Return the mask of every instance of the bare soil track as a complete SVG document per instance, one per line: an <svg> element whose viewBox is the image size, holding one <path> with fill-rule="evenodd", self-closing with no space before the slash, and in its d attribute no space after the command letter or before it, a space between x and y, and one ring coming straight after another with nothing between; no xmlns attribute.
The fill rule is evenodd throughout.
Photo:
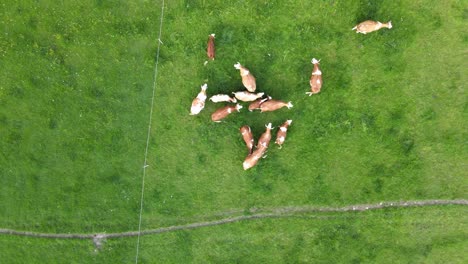
<svg viewBox="0 0 468 264"><path fill-rule="evenodd" d="M241 221L258 219L292 217L301 214L340 212L359 212L371 210L375 210L389 208L402 208L432 206L457 205L468 206L468 200L461 199L455 200L430 200L410 201L388 202L382 202L375 204L364 204L352 205L341 207L317 207L313 206L291 207L281 207L257 209L252 209L247 212L240 210L235 210L225 214L226 216L231 215L231 216L217 220L201 222L190 223L183 225L164 227L154 229L142 230L141 232L133 231L117 233L87 234L83 233L67 234L42 233L7 229L0 229L0 234L8 235L34 237L41 238L66 239L92 239L97 248L100 248L103 239L112 238L131 237L141 235L146 235L157 234L180 230L197 229L197 228L220 225ZM244 212L244 215L235 215Z"/></svg>

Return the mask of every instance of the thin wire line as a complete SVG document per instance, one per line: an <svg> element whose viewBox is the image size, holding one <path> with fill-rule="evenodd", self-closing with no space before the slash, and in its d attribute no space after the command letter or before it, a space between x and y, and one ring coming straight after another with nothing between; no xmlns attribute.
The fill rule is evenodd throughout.
<svg viewBox="0 0 468 264"><path fill-rule="evenodd" d="M155 98L155 94L157 82L158 66L159 61L160 47L162 42L161 40L162 28L164 12L164 0L162 0L161 14L159 31L158 42L154 74L153 87L151 105L150 111L148 128L146 144L144 160L141 193L140 207L139 218L138 230L137 243L136 250L135 263L138 263L139 251L141 231L142 216L144 196L146 169L148 166L147 161L149 145L150 140L153 111Z"/></svg>

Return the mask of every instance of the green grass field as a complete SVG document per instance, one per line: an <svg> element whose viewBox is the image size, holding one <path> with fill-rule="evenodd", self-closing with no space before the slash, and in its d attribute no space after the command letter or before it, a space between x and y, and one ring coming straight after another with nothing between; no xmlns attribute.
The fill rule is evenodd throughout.
<svg viewBox="0 0 468 264"><path fill-rule="evenodd" d="M282 206L334 206L404 200L447 199L467 199L467 82L468 6L462 1L217 1L175 1L165 3L156 89L145 182L142 230L216 219L223 212ZM50 1L8 1L0 4L0 184L0 228L53 233L110 233L138 230L144 158L149 121L162 1L88 1L57 3ZM468 260L467 208L458 206L391 209L371 212L297 216L289 218L265 219L141 237L140 262L147 263L462 263ZM126 263L135 261L136 238L109 239L100 251L95 252L91 241L51 240L0 235L0 258L10 263ZM199 116L189 116L190 104L204 82L208 83L208 95L243 90L239 72L232 67L237 61L248 67L257 79L257 89L275 98L293 102L294 108L269 113L249 112L244 108L221 123L210 122L210 114L223 104L208 103ZM271 143L268 156L247 172L241 168L247 152L238 130L241 125L250 125L256 137L263 133L265 124L271 122L276 127L287 119L293 119L284 147L279 149ZM324 83L321 94L308 97L312 57L320 59ZM366 19L392 22L394 27L363 35L350 30L353 26ZM205 66L207 38L210 33L216 33L217 58Z"/></svg>

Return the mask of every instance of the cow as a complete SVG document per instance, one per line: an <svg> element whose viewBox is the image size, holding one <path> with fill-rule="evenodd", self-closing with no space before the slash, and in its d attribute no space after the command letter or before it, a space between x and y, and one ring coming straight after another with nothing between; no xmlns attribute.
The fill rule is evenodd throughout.
<svg viewBox="0 0 468 264"><path fill-rule="evenodd" d="M268 100L273 99L269 96L266 98L260 98L254 101L249 105L248 110L251 111L258 109L260 109L260 105L264 102Z"/></svg>
<svg viewBox="0 0 468 264"><path fill-rule="evenodd" d="M276 139L275 144L277 144L279 145L279 149L281 149L286 137L288 128L289 126L292 122L292 120L286 120L279 128L279 130L278 130Z"/></svg>
<svg viewBox="0 0 468 264"><path fill-rule="evenodd" d="M266 131L262 134L258 140L257 145L257 149L264 149L264 153L266 151L268 147L271 140L272 135L271 137L272 124L270 123L266 125Z"/></svg>
<svg viewBox="0 0 468 264"><path fill-rule="evenodd" d="M226 102L237 103L237 101L235 97L231 98L229 95L222 94L218 94L210 97L209 100L215 103L220 102Z"/></svg>
<svg viewBox="0 0 468 264"><path fill-rule="evenodd" d="M205 101L207 97L206 92L207 88L207 84L205 82L205 84L201 86L201 90L198 94L196 98L192 101L191 110L190 116L191 115L195 115L199 114L204 107L205 105Z"/></svg>
<svg viewBox="0 0 468 264"><path fill-rule="evenodd" d="M248 149L249 149L249 154L252 154L254 145L254 139L253 135L249 126L245 125L240 128L240 131Z"/></svg>
<svg viewBox="0 0 468 264"><path fill-rule="evenodd" d="M242 78L242 82L245 88L250 92L255 92L256 88L256 82L255 78L250 72L247 68L243 67L239 62L233 66L235 67L235 68L240 70L240 74Z"/></svg>
<svg viewBox="0 0 468 264"><path fill-rule="evenodd" d="M246 170L253 167L258 163L259 159L263 156L264 152L263 149L257 149L247 156L243 163L243 169Z"/></svg>
<svg viewBox="0 0 468 264"><path fill-rule="evenodd" d="M244 170L251 168L257 164L259 159L264 156L264 155L268 148L270 140L271 140L271 131L272 127L270 122L266 127L266 131L261 135L258 141L256 150L251 153L251 154L247 156L243 163L243 166Z"/></svg>
<svg viewBox="0 0 468 264"><path fill-rule="evenodd" d="M260 105L260 108L261 112L274 111L279 109L283 107L287 107L289 109L293 107L292 103L290 102L287 103L279 100L275 100L271 99L264 102Z"/></svg>
<svg viewBox="0 0 468 264"><path fill-rule="evenodd" d="M252 93L245 91L239 91L237 92L233 92L233 93L238 100L246 102L253 101L257 99L262 97L264 95L263 91L262 93Z"/></svg>
<svg viewBox="0 0 468 264"><path fill-rule="evenodd" d="M214 41L215 37L215 34L210 34L209 37L207 45L207 55L210 60L214 60L215 58L215 45Z"/></svg>
<svg viewBox="0 0 468 264"><path fill-rule="evenodd" d="M230 114L237 110L239 112L242 107L240 104L235 105L237 106L227 106L220 108L214 112L211 116L212 121L217 122L221 122L219 121L225 118Z"/></svg>
<svg viewBox="0 0 468 264"><path fill-rule="evenodd" d="M390 21L386 23L382 23L378 21L367 20L367 21L362 22L352 28L352 30L356 30L356 33L360 33L365 34L375 31L376 31L382 28L386 28L390 29L392 28L392 24L391 21Z"/></svg>
<svg viewBox="0 0 468 264"><path fill-rule="evenodd" d="M316 94L320 92L323 83L322 80L322 73L319 67L319 62L321 61L314 58L311 61L313 65L314 65L310 79L310 82L311 92L306 92L310 97L312 94Z"/></svg>

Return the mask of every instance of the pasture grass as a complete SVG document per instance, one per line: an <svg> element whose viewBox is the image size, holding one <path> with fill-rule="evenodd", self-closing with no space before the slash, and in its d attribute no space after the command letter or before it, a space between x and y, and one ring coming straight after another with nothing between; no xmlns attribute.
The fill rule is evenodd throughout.
<svg viewBox="0 0 468 264"><path fill-rule="evenodd" d="M20 3L2 3L0 49L2 69L0 76L0 149L0 187L0 211L2 226L55 232L111 230L128 230L135 226L138 213L143 159L153 80L155 25L159 12L152 9L153 4L147 3L143 6L133 3L115 5L111 3L88 1L58 5L47 2L24 1Z"/></svg>
<svg viewBox="0 0 468 264"><path fill-rule="evenodd" d="M332 263L466 263L468 257L465 252L468 223L466 208L456 206L401 209L386 209L377 211L338 213L327 213L296 215L292 217L245 221L225 225L166 233L141 238L139 263ZM4 263L34 263L55 262L66 259L68 263L127 263L134 262L135 238L106 239L101 250L96 252L91 240L57 240L0 236L0 255Z"/></svg>
<svg viewBox="0 0 468 264"><path fill-rule="evenodd" d="M452 54L463 50L463 6L457 1L451 2L450 11L443 7L427 9L423 2L372 2L368 1L340 3L324 1L288 1L248 2L189 1L168 4L164 29L157 97L165 103L155 114L154 140L149 157L158 165L148 168L155 181L148 181L146 190L149 198L146 202L147 226L159 225L164 216L177 216L242 207L309 204L336 205L387 200L466 197L466 175L463 161L467 156L467 149L463 139L466 135L466 95L464 91L466 59ZM257 89L275 98L293 102L294 108L268 113L242 111L229 117L222 123L210 123L210 115L219 106L209 102L199 116L187 116L190 104L204 82L208 82L208 94L227 93L243 89L238 72L232 65L238 61L248 67L257 79ZM271 145L267 158L249 171L243 171L242 166L247 151L237 129L243 125L250 125L257 138L264 130L264 124L271 122L276 127L287 119L293 120L285 145L281 151ZM393 20L394 28L363 35L354 33L350 28L367 16L383 21ZM321 94L309 97L304 94L309 90L308 81L312 67L310 61L313 56L321 60L324 84ZM216 33L217 58L204 67L206 39L209 33ZM191 25L198 25L190 30L182 30Z"/></svg>
<svg viewBox="0 0 468 264"><path fill-rule="evenodd" d="M467 8L462 1L235 1L166 1L153 119L146 179L142 229L182 223L224 211L262 207L312 205L334 206L394 200L466 198L467 121L466 78ZM114 232L137 229L142 171L151 100L161 1L114 2L110 1L82 1L78 3L22 2L7 1L1 4L0 77L0 221L1 227L46 232ZM385 221L384 213L366 213L356 219L274 219L146 237L141 246L143 261L164 260L168 262L228 262L281 261L291 257L291 262L389 262L396 258L408 263L460 259L464 228L454 215L460 208L431 210L422 208L420 214L399 218L399 213L391 214L387 220L398 225L381 229ZM270 113L251 113L244 109L218 124L210 121L210 114L222 105L209 102L199 116L188 116L190 105L203 83L208 82L208 95L243 90L238 71L233 66L237 61L248 67L257 79L257 89L275 98L293 102L294 107ZM284 147L280 150L271 143L268 156L252 169L243 172L242 164L247 152L238 130L241 125L250 125L257 139L269 121L276 127L287 119L293 119ZM42 241L3 236L5 254L12 259L20 252L32 261L42 249L64 247L64 254L51 255L51 259L79 259L92 247L80 242ZM132 261L132 239L125 239L86 261ZM324 85L320 94L306 97L312 57L320 59ZM350 30L356 23L367 19L392 20L394 27L365 35L357 34ZM203 67L207 36L216 33L217 58ZM424 218L430 213L451 214L444 227ZM272 246L263 245L279 237L285 238ZM331 257L333 245L343 254ZM25 241L32 246L27 251L20 247ZM411 221L423 221L426 225L410 225ZM68 252L76 244L77 254ZM456 242L445 244L453 235Z"/></svg>
<svg viewBox="0 0 468 264"><path fill-rule="evenodd" d="M380 211L360 213L305 215L297 215L293 217L247 221L221 226L169 233L154 237L142 237L141 263L150 263L154 261L164 263L328 263L444 263L448 261L452 263L465 263L468 257L464 250L467 246L466 209L457 207L449 208L416 208L407 210L393 209Z"/></svg>

